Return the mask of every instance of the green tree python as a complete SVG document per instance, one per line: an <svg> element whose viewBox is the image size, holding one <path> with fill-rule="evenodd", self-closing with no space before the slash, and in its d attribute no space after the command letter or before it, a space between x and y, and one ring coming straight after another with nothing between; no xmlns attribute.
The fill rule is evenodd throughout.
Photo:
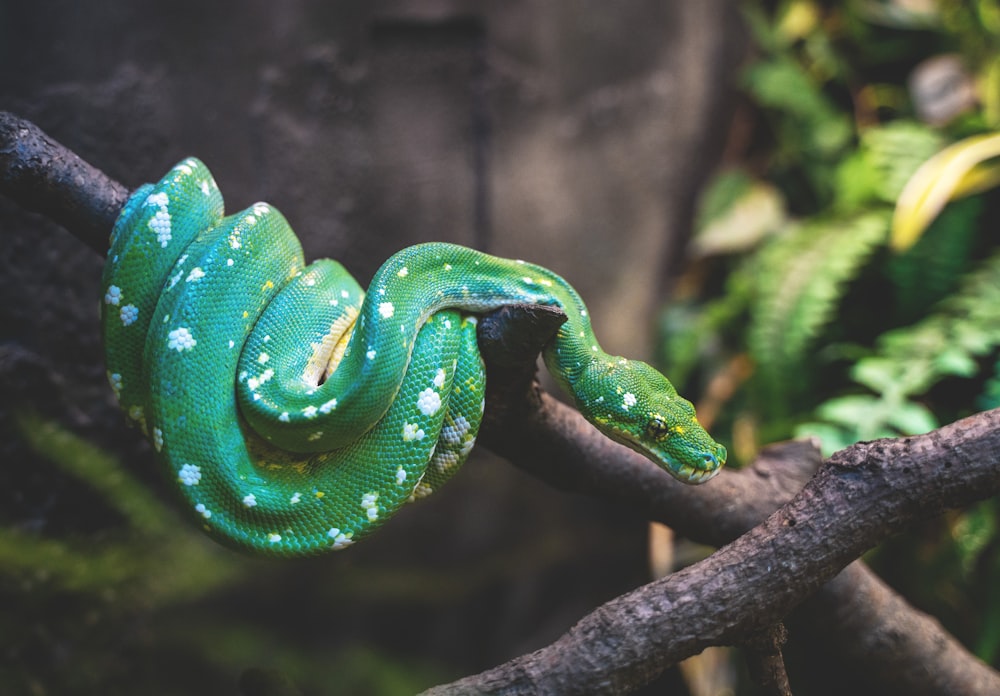
<svg viewBox="0 0 1000 696"><path fill-rule="evenodd" d="M102 322L108 380L126 415L145 432L194 518L214 537L230 546L277 555L302 555L349 546L374 530L405 503L435 491L456 472L473 447L484 409L485 375L476 340L476 315L515 303L559 306L569 318L543 351L545 365L585 417L606 435L636 450L684 482L699 483L711 478L725 462L726 452L697 422L693 408L660 373L645 363L605 354L594 336L586 308L575 290L558 275L534 264L499 258L453 244L425 242L392 255L375 275L367 292L334 260L320 260L305 266L301 245L282 214L263 202L226 217L218 186L203 163L189 157L154 185L144 184L129 199L115 224L102 280Z"/></svg>

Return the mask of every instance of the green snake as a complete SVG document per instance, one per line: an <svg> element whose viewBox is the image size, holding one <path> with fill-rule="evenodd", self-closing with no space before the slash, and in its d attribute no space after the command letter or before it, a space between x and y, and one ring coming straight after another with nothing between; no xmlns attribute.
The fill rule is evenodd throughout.
<svg viewBox="0 0 1000 696"><path fill-rule="evenodd" d="M484 408L485 375L476 340L476 315L510 304L556 305L569 317L542 353L548 369L587 419L608 436L644 454L680 480L696 484L711 478L725 462L726 453L697 422L693 408L660 373L645 363L605 354L594 337L587 310L576 291L558 275L534 264L499 258L449 243L425 243L402 250L383 263L366 293L338 262L323 259L305 266L300 243L281 213L263 202L226 217L217 183L203 163L191 157L178 164L156 184L142 185L127 201L114 227L102 281L102 321L108 380L125 413L148 437L193 516L214 538L234 547L288 557L344 548L366 536L407 502L437 490L463 464L475 441Z"/></svg>

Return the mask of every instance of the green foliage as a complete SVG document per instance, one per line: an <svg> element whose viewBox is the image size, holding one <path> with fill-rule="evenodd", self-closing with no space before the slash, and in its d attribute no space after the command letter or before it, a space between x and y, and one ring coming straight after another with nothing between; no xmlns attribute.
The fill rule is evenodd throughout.
<svg viewBox="0 0 1000 696"><path fill-rule="evenodd" d="M275 578L279 566L225 550L207 538L131 474L115 457L54 423L30 414L17 418L16 433L39 458L96 495L87 499L115 511L124 522L100 533L74 533L58 537L0 526L0 629L5 654L0 663L0 693L119 694L232 693L239 675L248 669L259 693L371 694L381 696L412 693L454 675L425 661L399 658L350 641L331 646L297 623L295 635L279 635L258 601L247 601L247 586L254 581L262 583L281 605L280 615L314 610L289 590L288 578L318 565L291 567L286 578ZM353 595L352 584L370 590L383 575L358 578L343 568L323 582L339 600ZM324 636L337 638L320 617ZM409 591L422 594L425 586L412 584ZM398 582L398 569L393 568L391 579ZM432 587L443 584L435 576ZM48 656L59 655L55 665Z"/></svg>
<svg viewBox="0 0 1000 696"><path fill-rule="evenodd" d="M888 233L888 217L885 211L875 211L844 219L815 219L789 230L762 249L758 255L756 294L752 305L747 345L770 391L781 393L787 374L801 371L812 341L834 317L848 280L856 276L858 270L878 246L884 243Z"/></svg>
<svg viewBox="0 0 1000 696"><path fill-rule="evenodd" d="M887 244L896 204L910 179L936 187L922 165L945 147L1000 128L1000 12L987 0L938 4L918 13L892 2L822 4L808 0L786 0L773 13L752 2L746 11L759 54L741 81L754 109L740 132L752 131L743 159L709 183L698 215L691 278L680 284L684 296L663 314L663 362L680 389L697 394L699 384L734 378L731 364L748 358L753 372L729 389L711 430L721 438L729 427L731 460L749 460L761 444L793 436L817 436L827 454L862 440L925 432L977 410L1000 407L1000 240L995 231L1000 204L996 158L983 160L983 185L965 187L966 197L959 197L956 179L942 180L940 190L956 192L929 225L913 225L918 241L902 253ZM929 606L984 659L998 665L1000 647L1000 505L995 499L956 513L920 535L890 541L872 557L896 583ZM954 52L966 74L951 75L949 85L974 93L974 99L956 99L950 115L929 119L926 101L941 95L913 96L912 68Z"/></svg>

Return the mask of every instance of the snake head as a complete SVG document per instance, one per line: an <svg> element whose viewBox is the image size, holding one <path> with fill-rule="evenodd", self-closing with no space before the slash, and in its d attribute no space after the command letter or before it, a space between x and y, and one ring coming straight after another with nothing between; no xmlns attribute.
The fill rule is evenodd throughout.
<svg viewBox="0 0 1000 696"><path fill-rule="evenodd" d="M646 363L622 358L610 358L593 362L583 373L574 390L579 410L606 435L646 456L682 482L696 484L713 478L725 463L727 455L726 449L711 438L697 420L692 404L678 395L672 384L658 371Z"/></svg>

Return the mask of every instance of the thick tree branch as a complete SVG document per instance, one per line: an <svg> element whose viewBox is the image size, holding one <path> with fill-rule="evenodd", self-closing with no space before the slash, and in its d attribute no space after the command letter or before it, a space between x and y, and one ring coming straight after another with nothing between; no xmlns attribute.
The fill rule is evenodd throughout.
<svg viewBox="0 0 1000 696"><path fill-rule="evenodd" d="M535 354L563 319L559 313L541 308L512 308L482 320L479 335L490 366L490 402L481 442L556 487L614 500L637 513L668 524L692 539L715 545L725 544L755 526L802 488L820 462L814 448L802 443L769 450L751 469L727 473L695 489L681 485L640 456L607 440L571 409L541 392L533 380ZM817 553L837 550L834 557L814 562L802 560L764 536L753 558L771 557L786 589L768 604L768 612L758 613L761 577L732 578L736 584L713 596L696 587L693 594L673 594L694 576L716 568L701 564L600 608L553 646L461 683L472 689L503 684L517 694L518 684L538 686L578 674L577 684L623 687L641 683L696 646L738 641L776 620L858 552L848 551L859 544L856 536L812 537ZM897 688L910 694L1000 692L998 675L969 654L932 619L911 608L857 561L825 586L793 616L793 635L799 623L819 645L835 645L855 667L891 676ZM0 111L0 191L25 207L45 213L71 230L95 250L105 253L107 234L128 191L66 150L29 123ZM943 457L955 467L979 456L981 467L997 464L997 448L988 438L961 441L960 459ZM879 456L873 473L861 465L840 469L870 483L872 475L894 495L909 496ZM887 458L900 454L896 447L922 439L852 447L850 457L877 446ZM691 608L698 615L719 603L702 635L699 623L686 624L681 620ZM804 510L782 518L796 520L795 535L816 527ZM940 440L933 451L918 458L924 463L937 452L948 454L948 443ZM642 637L612 638L633 626L643 627ZM868 534L887 533L889 526L865 531L864 544L876 543ZM906 477L914 476L915 464L900 464ZM995 426L996 414L984 414L976 418ZM496 339L522 338L518 349ZM982 422L972 419L973 428L958 439L981 429ZM759 590L741 605L747 587ZM658 601L649 599L658 588L667 592ZM653 626L668 627L667 633L645 630ZM952 435L959 424L936 432ZM723 560L737 553L726 548ZM554 681L544 679L549 666ZM741 539L737 551L750 543ZM670 607L667 617L657 612ZM855 489L836 489L858 495Z"/></svg>
<svg viewBox="0 0 1000 696"><path fill-rule="evenodd" d="M1000 492L1000 409L967 418L923 436L858 444L834 455L800 493L761 524L705 560L606 603L579 622L555 643L479 675L429 690L428 694L475 693L531 694L540 693L623 693L654 678L662 669L709 646L740 643L778 621L841 569L881 540L913 523ZM1000 693L1000 677L987 670L976 684L963 683L947 693Z"/></svg>
<svg viewBox="0 0 1000 696"><path fill-rule="evenodd" d="M34 124L7 112L0 111L0 191L26 209L43 214L66 228L91 248L103 255L107 251L108 239L112 226L129 194L128 189L53 140Z"/></svg>

